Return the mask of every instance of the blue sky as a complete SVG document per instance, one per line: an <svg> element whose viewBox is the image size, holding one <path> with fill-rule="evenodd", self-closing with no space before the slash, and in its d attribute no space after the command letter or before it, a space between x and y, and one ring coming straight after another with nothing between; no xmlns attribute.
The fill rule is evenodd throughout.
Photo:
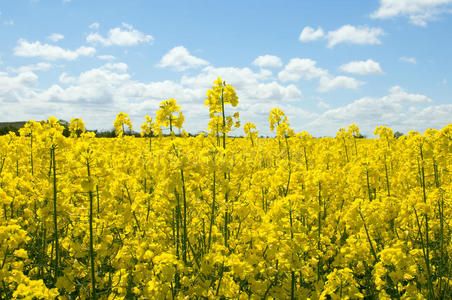
<svg viewBox="0 0 452 300"><path fill-rule="evenodd" d="M297 131L306 130L317 136L334 136L339 128L355 123L369 136L377 125L386 125L403 132L413 129L423 132L427 128L441 128L452 121L452 0L298 1L275 1L259 0L237 1L138 1L24 0L12 1L0 0L0 121L41 120L53 115L68 120L73 117L82 118L89 129L110 129L118 111L128 112L137 131L147 115L154 116L160 102L174 97L181 106L186 118L185 128L191 133L205 130L208 119L208 108L204 106L205 94L218 75L237 89L241 123L254 122L263 135L269 134L268 115L271 108L278 107L288 114L292 127Z"/></svg>

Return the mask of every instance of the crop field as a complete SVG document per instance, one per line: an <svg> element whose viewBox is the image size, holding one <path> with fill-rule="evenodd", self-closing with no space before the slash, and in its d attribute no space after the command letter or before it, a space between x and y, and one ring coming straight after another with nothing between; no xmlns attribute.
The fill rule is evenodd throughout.
<svg viewBox="0 0 452 300"><path fill-rule="evenodd" d="M0 298L5 299L380 299L448 299L452 293L451 271L452 181L452 123L440 130L429 129L424 133L412 132L397 139L390 128L376 127L374 139L359 139L359 128L354 125L339 130L335 138L314 138L306 132L295 133L283 111L276 108L270 112L269 125L276 137L259 139L255 124L244 123L245 138L232 138L227 133L234 127L240 127L239 115L226 113L239 103L234 88L218 79L207 93L206 105L210 111L209 133L190 138L185 131L177 137L173 129L183 127L184 117L174 98L163 102L154 119L147 117L142 127L142 137L126 136L131 123L127 114L120 113L115 122L117 138L97 138L85 129L81 119L73 119L69 127L71 137L62 136L63 128L54 117L42 123L29 121L18 135L10 134L0 138Z"/></svg>

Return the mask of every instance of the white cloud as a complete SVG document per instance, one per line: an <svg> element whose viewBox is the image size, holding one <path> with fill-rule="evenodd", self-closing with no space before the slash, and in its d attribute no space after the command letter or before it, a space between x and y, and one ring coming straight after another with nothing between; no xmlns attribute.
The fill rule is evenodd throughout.
<svg viewBox="0 0 452 300"><path fill-rule="evenodd" d="M219 68L211 66L204 67L194 76L184 75L177 81L166 80L162 81L144 82L133 80L127 70L127 65L120 63L107 63L97 68L87 70L75 76L64 73L60 74L59 82L44 89L36 88L38 77L30 72L13 77L0 73L0 102L8 101L9 108L15 111L14 119L28 119L42 120L52 115L68 120L72 117L81 117L89 129L111 129L116 114L120 111L128 112L138 131L145 114L153 115L158 108L160 101L174 97L181 106L186 119L186 128L191 132L198 132L207 128L208 116L208 109L204 104L206 91L213 86L213 81L219 76L236 89L240 104L237 108L227 108L228 110L240 112L242 122L255 122L261 134L269 134L268 125L268 114L271 108L278 106L286 112L293 120L293 125L310 120L317 116L296 106L303 96L300 90L293 84L285 85L271 80L272 74L269 70L263 69L255 72L249 68L235 68L231 67ZM0 111L0 118L13 121L12 117ZM244 134L240 129L233 132L233 134Z"/></svg>
<svg viewBox="0 0 452 300"><path fill-rule="evenodd" d="M306 42L317 40L323 37L324 35L323 29L320 27L318 27L315 31L312 27L308 26L305 26L307 27L304 27L299 37L300 42L301 41Z"/></svg>
<svg viewBox="0 0 452 300"><path fill-rule="evenodd" d="M64 39L64 35L58 33L54 33L47 37L48 39L54 42L58 42L60 40Z"/></svg>
<svg viewBox="0 0 452 300"><path fill-rule="evenodd" d="M95 22L89 25L90 30L91 29L98 30L100 26L100 24L96 22Z"/></svg>
<svg viewBox="0 0 452 300"><path fill-rule="evenodd" d="M452 0L380 0L380 6L377 11L372 13L370 17L377 19L383 19L394 18L400 16L404 16L408 18L413 25L426 26L428 21L435 19L438 16L445 13L451 13L451 6Z"/></svg>
<svg viewBox="0 0 452 300"><path fill-rule="evenodd" d="M353 78L345 76L340 76L332 77L328 76L324 76L320 78L320 83L318 89L319 92L327 92L337 88L356 89L360 86L364 84L364 83Z"/></svg>
<svg viewBox="0 0 452 300"><path fill-rule="evenodd" d="M0 77L2 82L3 82L8 84L0 85L2 89L1 88L0 93L5 91L5 89L12 88L13 88L17 85L21 85L30 87L36 85L38 79L37 75L30 71L25 72L21 73L14 77L9 77L4 73L0 73Z"/></svg>
<svg viewBox="0 0 452 300"><path fill-rule="evenodd" d="M421 106L433 101L428 97L421 94L412 94L407 92L399 86L394 86L389 90L389 94L380 98L364 97L344 106L328 110L308 125L309 130L317 132L320 135L331 135L340 128L355 123L360 127L362 132L369 135L378 125L382 125L391 127L397 130L424 130L429 127L440 128L448 124L452 109L452 105L443 105L446 109L445 113L438 110L439 106L427 108ZM432 112L428 117L427 112ZM420 118L416 123L416 118Z"/></svg>
<svg viewBox="0 0 452 300"><path fill-rule="evenodd" d="M6 73L0 72L0 103L13 103L19 101L24 98L26 98L33 94L34 87L36 86L38 79L37 75L30 71L25 71L27 72L20 73L13 77L8 76ZM17 119L17 114L11 114L11 111L16 111L8 109L9 110L2 110L3 115L9 115Z"/></svg>
<svg viewBox="0 0 452 300"><path fill-rule="evenodd" d="M75 50L68 50L57 46L46 44L42 44L38 41L34 42L29 42L24 39L19 39L17 45L14 49L14 55L18 56L29 57L40 57L46 60L56 60L60 59L69 60L74 60L81 56L92 56L96 51L93 47L80 47Z"/></svg>
<svg viewBox="0 0 452 300"><path fill-rule="evenodd" d="M340 69L346 72L351 73L363 75L374 74L382 74L383 72L381 68L379 63L372 60L373 59L368 59L365 61L353 61L349 63L340 66Z"/></svg>
<svg viewBox="0 0 452 300"><path fill-rule="evenodd" d="M370 28L366 26L357 27L350 25L344 25L338 29L327 33L326 38L328 41L328 47L332 48L336 45L341 43L354 44L360 44L362 45L367 44L372 45L377 44L381 44L379 37L384 35L384 31L380 28Z"/></svg>
<svg viewBox="0 0 452 300"><path fill-rule="evenodd" d="M302 78L309 79L317 78L329 75L327 70L316 67L316 61L306 58L294 58L290 60L290 61L278 75L279 79L284 82L289 81L297 81Z"/></svg>
<svg viewBox="0 0 452 300"><path fill-rule="evenodd" d="M283 65L282 62L281 58L277 57L279 56L267 55L263 55L265 56L260 56L256 58L253 62L253 65L261 67L261 68L266 67L280 67Z"/></svg>
<svg viewBox="0 0 452 300"><path fill-rule="evenodd" d="M123 72L118 73L104 66L100 68L84 71L77 77L70 76L65 73L61 74L59 79L61 83L69 85L65 88L55 84L38 94L35 98L43 104L59 103L61 107L67 107L67 111L61 111L68 116L82 110L76 106L84 106L96 105L100 111L109 110L111 108L104 108L103 105L112 105L115 99L124 97L118 93L121 86L130 82L130 75ZM78 105L73 104L78 102Z"/></svg>
<svg viewBox="0 0 452 300"><path fill-rule="evenodd" d="M72 83L76 82L76 78L74 77L69 76L66 72L63 72L59 77L59 82L60 82L64 84Z"/></svg>
<svg viewBox="0 0 452 300"><path fill-rule="evenodd" d="M429 128L433 128L440 129L449 124L452 113L452 104L441 104L443 105L430 106L420 109L413 109L407 119L403 124L402 129L406 132L413 129L422 132Z"/></svg>
<svg viewBox="0 0 452 300"><path fill-rule="evenodd" d="M170 68L176 71L183 71L192 68L198 68L209 64L207 61L192 55L189 52L184 46L178 46L173 48L167 53L163 56L157 66L164 68Z"/></svg>
<svg viewBox="0 0 452 300"><path fill-rule="evenodd" d="M330 105L329 104L324 102L325 101L320 100L317 105L317 107L324 109L326 109L330 108Z"/></svg>
<svg viewBox="0 0 452 300"><path fill-rule="evenodd" d="M280 101L294 102L302 99L302 93L295 85L291 84L287 86L283 86L273 80L272 82L266 83L258 83L256 86L252 87L251 86L246 90L242 88L240 90L241 94L246 96L247 99L268 100L273 99L277 99Z"/></svg>
<svg viewBox="0 0 452 300"><path fill-rule="evenodd" d="M407 93L404 89L399 86L395 86L391 88L390 89L390 95L383 97L383 101L391 101L395 103L417 103L432 102L432 99L424 95L420 94L411 94Z"/></svg>
<svg viewBox="0 0 452 300"><path fill-rule="evenodd" d="M414 64L418 63L417 62L417 60L413 57L407 57L403 56L399 58L400 61L409 63Z"/></svg>
<svg viewBox="0 0 452 300"><path fill-rule="evenodd" d="M116 58L115 56L109 55L101 55L97 56L99 59L104 60L115 60Z"/></svg>
<svg viewBox="0 0 452 300"><path fill-rule="evenodd" d="M115 70L121 72L126 72L128 69L128 65L124 63L120 62L121 63L108 63L101 67L103 68L111 70Z"/></svg>
<svg viewBox="0 0 452 300"><path fill-rule="evenodd" d="M122 22L122 28L117 27L109 30L107 37L103 37L98 33L91 33L86 37L87 42L94 43L99 43L105 46L134 46L140 43L147 43L151 44L153 42L153 38L151 35L147 35L135 29L130 25Z"/></svg>
<svg viewBox="0 0 452 300"><path fill-rule="evenodd" d="M329 74L328 70L320 68L316 66L316 61L306 58L295 58L290 60L290 61L278 75L279 80L283 82L292 81L297 81L301 79L305 79L309 80L314 79L319 79L319 86L317 90L320 92L327 92L333 89L340 88L355 89L364 83L353 78L345 76L340 76L334 77Z"/></svg>
<svg viewBox="0 0 452 300"><path fill-rule="evenodd" d="M422 130L429 127L440 128L449 123L452 112L452 105L448 104L432 106L428 106L432 100L427 96L408 92L398 86L392 87L387 95L379 98L365 97L344 106L331 109L321 98L316 105L326 111L320 115L300 108L299 103L304 100L301 91L293 84L285 85L273 80L271 71L263 69L257 71L247 68L235 68L231 67L217 68L213 66L204 67L195 76L183 75L180 80L174 81L166 80L162 81L144 82L132 79L126 64L109 62L97 68L87 70L76 75L60 74L59 82L46 88L38 88L38 75L26 70L13 76L0 72L0 103L7 104L11 111L15 112L14 116L4 111L0 111L0 118L9 121L21 119L26 120L32 119L41 120L53 115L68 120L72 117L83 118L89 129L111 129L116 114L120 111L128 112L138 131L145 114L154 115L161 101L172 97L176 99L181 106L186 119L185 127L191 132L198 132L206 128L208 120L208 109L203 103L207 89L211 88L215 79L219 76L228 83L235 87L240 103L238 107L229 110L239 111L243 123L250 121L256 123L260 134L268 135L268 112L275 107L280 107L289 117L291 124L296 131L309 130L315 135L334 135L337 129L355 122L364 134L370 134L377 125L385 125L404 132L409 129ZM335 86L346 85L347 80L328 75L328 84ZM321 81L326 75L315 77ZM240 129L232 134L243 134Z"/></svg>
<svg viewBox="0 0 452 300"><path fill-rule="evenodd" d="M219 77L226 81L226 83L230 84L238 89L246 90L246 88L256 86L261 81L270 79L272 72L265 69L261 69L260 72L255 72L249 68L221 67L221 68L210 66L206 66L198 75L190 76L184 75L181 79L181 84L188 86L192 86L196 88L200 88L205 90L212 87L214 81Z"/></svg>
<svg viewBox="0 0 452 300"><path fill-rule="evenodd" d="M41 62L36 64L23 66L16 68L8 68L8 71L16 73L24 73L32 71L46 71L52 68L52 64L45 62Z"/></svg>

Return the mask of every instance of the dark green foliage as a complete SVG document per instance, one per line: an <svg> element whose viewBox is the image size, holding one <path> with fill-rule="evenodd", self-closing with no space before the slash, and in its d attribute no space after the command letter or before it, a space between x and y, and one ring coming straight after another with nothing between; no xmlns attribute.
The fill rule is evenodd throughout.
<svg viewBox="0 0 452 300"><path fill-rule="evenodd" d="M64 127L63 134L63 136L68 137L70 136L69 126L70 124L69 122L61 119L57 122Z"/></svg>
<svg viewBox="0 0 452 300"><path fill-rule="evenodd" d="M394 137L397 138L398 138L404 135L402 132L397 131L394 133Z"/></svg>
<svg viewBox="0 0 452 300"><path fill-rule="evenodd" d="M17 136L18 132L19 129L13 126L4 126L6 127L1 127L0 130L0 135L5 135L10 133L8 132L12 132L16 133Z"/></svg>

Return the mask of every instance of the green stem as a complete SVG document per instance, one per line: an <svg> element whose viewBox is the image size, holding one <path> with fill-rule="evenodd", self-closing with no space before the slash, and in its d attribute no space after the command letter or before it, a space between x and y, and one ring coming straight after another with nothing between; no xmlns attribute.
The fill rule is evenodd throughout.
<svg viewBox="0 0 452 300"><path fill-rule="evenodd" d="M372 243L368 230L364 217L361 212L360 210L359 213L359 214L363 222L364 227L366 234L371 250L371 252L374 258L376 264L378 261L378 259Z"/></svg>
<svg viewBox="0 0 452 300"><path fill-rule="evenodd" d="M345 137L344 136L343 141L345 149L346 158L347 162L349 162L348 149L346 143Z"/></svg>
<svg viewBox="0 0 452 300"><path fill-rule="evenodd" d="M434 297L433 286L431 274L430 262L429 235L429 219L426 213L424 213L425 225L426 232L425 234L426 244L425 242L426 250L426 257L425 255L428 279L428 288L430 297L428 298L433 299ZM425 171L424 164L423 149L421 144L420 148L421 164L421 170L423 195L423 199L424 203L427 203L426 189L425 178Z"/></svg>
<svg viewBox="0 0 452 300"><path fill-rule="evenodd" d="M182 250L182 254L184 263L187 264L187 242L188 238L187 233L187 206L186 195L185 182L183 169L181 168L180 172L181 172L182 187L183 195L183 203L184 207L183 212L183 231Z"/></svg>
<svg viewBox="0 0 452 300"><path fill-rule="evenodd" d="M370 203L372 200L371 192L370 187L369 175L369 171L366 167L366 173L367 185L369 200Z"/></svg>
<svg viewBox="0 0 452 300"><path fill-rule="evenodd" d="M51 149L52 171L53 169L53 209L54 207L53 214L54 227L55 241L55 256L54 269L55 283L59 274L59 241L58 234L57 213L57 189L56 168L55 151L55 147L54 145Z"/></svg>
<svg viewBox="0 0 452 300"><path fill-rule="evenodd" d="M224 100L224 96L223 98L224 92L224 88L222 88L221 99L222 108L222 112L223 128L223 147L225 150L226 146L226 121L225 117Z"/></svg>
<svg viewBox="0 0 452 300"><path fill-rule="evenodd" d="M215 210L216 191L216 173L214 168L213 175L213 196L211 210L210 223L209 228L208 247L209 251L211 246L212 231L212 227L214 223L214 219L215 215L214 216Z"/></svg>
<svg viewBox="0 0 452 300"><path fill-rule="evenodd" d="M285 196L289 195L288 194L290 183L292 170L291 169L291 161L290 150L288 142L288 138L289 137L285 136L285 140L287 151L287 155L289 171L288 179L287 186L286 184Z"/></svg>
<svg viewBox="0 0 452 300"><path fill-rule="evenodd" d="M390 197L391 196L390 191L390 187L388 171L387 163L386 159L386 155L384 155L384 159L385 173L386 178L387 192L388 197Z"/></svg>
<svg viewBox="0 0 452 300"><path fill-rule="evenodd" d="M99 216L100 208L99 189L98 185L96 185L96 189L97 205L97 213Z"/></svg>
<svg viewBox="0 0 452 300"><path fill-rule="evenodd" d="M304 155L306 167L306 171L308 171L308 161L307 157L306 146L303 147L304 151Z"/></svg>
<svg viewBox="0 0 452 300"><path fill-rule="evenodd" d="M179 196L177 192L178 191L175 191L176 201L177 201L176 208L176 213L175 211L176 217L176 255L179 260L180 257L179 249L180 247L180 205Z"/></svg>
<svg viewBox="0 0 452 300"><path fill-rule="evenodd" d="M88 193L89 195L89 225L90 239L89 244L90 242L89 249L90 260L91 270L91 276L92 294L92 298L95 300L97 299L96 293L95 274L94 257L93 236L93 193L90 188ZM87 162L87 164L88 180L91 181L90 166L89 162Z"/></svg>

